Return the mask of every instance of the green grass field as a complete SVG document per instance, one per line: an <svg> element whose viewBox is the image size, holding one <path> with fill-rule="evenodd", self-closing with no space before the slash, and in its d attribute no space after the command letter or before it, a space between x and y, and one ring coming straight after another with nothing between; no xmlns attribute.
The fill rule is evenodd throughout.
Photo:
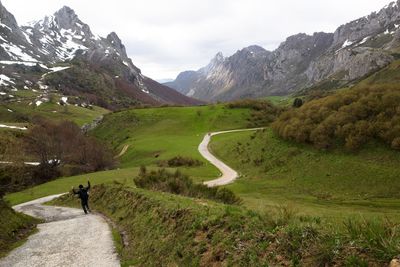
<svg viewBox="0 0 400 267"><path fill-rule="evenodd" d="M241 173L242 177L228 187L244 199L244 204L253 209L265 211L278 205L290 205L302 213L331 218L338 218L363 215L367 217L386 216L398 219L400 183L400 160L398 153L377 145L353 154L338 150L329 152L317 150L311 147L283 141L273 136L272 132L268 130L255 136L250 132L227 134L214 137L212 147L217 155ZM128 151L120 159L120 170L60 179L19 193L8 195L7 199L13 204L19 203L43 196L67 191L73 185L85 182L86 177L93 177L94 183L111 182L115 180L128 184L132 184L132 180L141 164L157 169L157 162L180 155L195 158L205 163L201 167L181 168L182 172L189 175L197 182L213 179L219 175L218 169L204 161L198 152L197 147L206 133L211 131L246 128L249 109L227 109L221 105L200 107L139 109L124 111L106 115L103 124L94 131L94 135L110 143L117 152L125 145L130 145Z"/></svg>
<svg viewBox="0 0 400 267"><path fill-rule="evenodd" d="M120 151L124 145L130 145L129 149L120 159L122 168L133 167L137 167L142 165L151 166L156 166L158 161L170 159L175 156L182 156L191 157L203 161L204 165L197 167L184 169L183 172L191 175L195 180L208 180L216 177L219 173L215 167L207 163L198 152L197 148L206 133L213 131L246 128L247 120L250 111L246 109L228 109L221 105L216 106L163 108L130 110L112 114L105 116L104 122L97 128L95 129L93 134L97 137L109 143L114 147L116 151Z"/></svg>
<svg viewBox="0 0 400 267"><path fill-rule="evenodd" d="M301 213L336 218L352 216L377 217L386 216L399 220L400 197L400 158L397 152L378 145L373 145L357 153L350 153L338 150L329 152L317 150L312 147L284 141L274 136L270 129L264 132L252 133L247 132L226 134L214 137L211 146L212 151L231 166L241 172L241 176L234 184L227 186L244 199L246 205L257 210L268 211L272 206L281 205L289 205Z"/></svg>

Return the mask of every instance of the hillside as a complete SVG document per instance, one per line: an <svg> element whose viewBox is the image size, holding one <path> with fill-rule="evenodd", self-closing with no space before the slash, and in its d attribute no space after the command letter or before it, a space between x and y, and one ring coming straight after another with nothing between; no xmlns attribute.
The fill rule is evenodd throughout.
<svg viewBox="0 0 400 267"><path fill-rule="evenodd" d="M356 216L376 218L384 214L394 219L399 220L396 211L399 207L399 189L397 185L400 173L398 152L389 150L381 145L370 145L355 153L349 153L341 149L329 151L321 151L310 146L283 140L276 136L269 129L255 133L238 133L215 137L211 145L212 151L219 157L241 173L241 177L234 184L227 186L244 199L245 205L257 210L266 211L277 205L288 205L302 214L308 214L335 219Z"/></svg>
<svg viewBox="0 0 400 267"><path fill-rule="evenodd" d="M320 32L309 35L302 33L288 37L275 51L269 51L257 46L251 46L238 51L230 57L224 57L220 52L207 66L196 71L184 71L173 82L167 83L167 85L186 95L199 99L209 101L223 101L247 98L256 98L274 95L286 95L298 92L310 87L339 88L383 68L398 58L400 14L400 1L389 4L379 11L350 22L337 28L334 33L326 33Z"/></svg>
<svg viewBox="0 0 400 267"><path fill-rule="evenodd" d="M222 105L214 106L192 107L172 107L162 108L129 110L106 115L101 125L94 130L92 134L101 140L110 144L116 151L120 151L124 146L129 145L129 149L119 160L122 167L128 167L146 165L156 166L161 161L170 159L177 156L182 156L200 160L205 163L204 165L187 169L186 171L199 179L209 179L218 174L215 168L205 162L197 151L197 147L206 133L211 131L235 129L238 128L246 128L250 114L250 109L229 109Z"/></svg>
<svg viewBox="0 0 400 267"><path fill-rule="evenodd" d="M381 266L389 262L395 254L399 238L396 227L388 223L378 222L371 224L351 220L341 229L327 226L318 217L300 216L282 208L264 215L241 207L220 204L204 199L194 199L131 188L116 184L111 186L96 186L92 192L92 200L94 208L109 217L117 226L114 237L121 259L122 266L137 265L158 265L161 260L165 265L192 266L223 266L228 265L239 266L246 265L261 266L265 265L284 266L324 266ZM70 194L51 204L79 206ZM379 240L391 240L386 243Z"/></svg>
<svg viewBox="0 0 400 267"><path fill-rule="evenodd" d="M93 33L88 25L81 21L74 11L70 8L65 6L52 15L27 25L19 26L14 16L0 3L0 17L2 21L0 29L0 65L2 72L0 79L0 102L17 90L37 90L45 93L50 90L57 91L66 95L78 96L89 104L97 105L109 109L118 109L135 106L150 105L155 106L167 104L176 105L191 105L200 104L201 102L189 98L142 75L140 69L136 67L128 56L124 45L116 33L112 32L105 39Z"/></svg>

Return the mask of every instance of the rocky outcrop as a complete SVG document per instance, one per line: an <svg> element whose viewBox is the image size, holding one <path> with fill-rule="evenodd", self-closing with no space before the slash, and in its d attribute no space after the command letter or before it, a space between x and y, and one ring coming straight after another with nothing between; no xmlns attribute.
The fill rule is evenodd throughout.
<svg viewBox="0 0 400 267"><path fill-rule="evenodd" d="M268 52L259 47L250 47L239 51L229 58L223 58L220 53L213 59L209 65L195 72L188 72L178 76L176 80L167 84L183 93L200 99L212 101L221 100L228 100L251 97L259 97L271 95L284 95L296 92L313 86L327 79L333 79L343 84L349 83L386 66L394 60L395 49L400 46L400 1L389 4L379 11L341 26L333 33L316 33L312 35L298 34L290 37L273 52Z"/></svg>

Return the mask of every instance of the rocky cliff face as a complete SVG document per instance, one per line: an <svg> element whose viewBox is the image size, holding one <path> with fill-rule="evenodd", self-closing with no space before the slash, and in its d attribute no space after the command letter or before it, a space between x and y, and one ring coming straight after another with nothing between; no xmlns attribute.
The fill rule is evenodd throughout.
<svg viewBox="0 0 400 267"><path fill-rule="evenodd" d="M210 65L195 72L190 72L190 79L185 75L179 75L175 81L167 84L185 94L204 100L229 100L250 97L258 97L270 95L282 95L292 93L312 86L328 79L334 80L339 84L345 84L378 70L392 62L400 43L400 1L397 1L372 14L341 26L333 33L316 33L311 36L304 34L300 34L289 37L273 52L262 51L262 48L246 48L227 58L223 58L219 55L211 61Z"/></svg>
<svg viewBox="0 0 400 267"><path fill-rule="evenodd" d="M72 68L65 68L65 74L57 73L57 77L49 85L78 95L80 90L84 93L90 92L100 103L107 102L107 107L118 107L122 104L113 105L112 101L119 103L132 103L157 104L195 104L200 102L179 94L167 87L154 82L147 82L151 80L142 75L140 69L136 67L128 56L124 45L116 33L112 32L105 38L93 34L89 26L80 20L74 11L68 7L64 7L52 15L24 26L18 26L14 16L3 7L0 1L0 64L6 73L15 73L15 65L23 65L25 73L29 67L33 68L39 66L44 70L48 69L50 65L56 65L60 63L83 62L85 64L70 64ZM85 88L96 84L108 84L103 88L110 87L109 92L101 92L108 97L107 101L99 99L99 93L96 97L95 88ZM0 82L0 86L11 86L18 83L18 74L14 77L7 77L12 83ZM87 76L96 77L97 81L81 81L78 79L88 79ZM80 72L78 68L86 68ZM126 98L134 99L127 102ZM52 81L47 76L46 81ZM13 69L8 72L7 68Z"/></svg>
<svg viewBox="0 0 400 267"><path fill-rule="evenodd" d="M205 100L226 100L240 96L245 91L250 95L256 93L262 89L262 83L264 75L263 66L267 58L271 56L270 52L258 46L251 46L238 51L230 57L224 57L221 52L215 56L207 66L195 72L192 71L181 73L175 81L166 84L173 88L177 88L180 92L192 97Z"/></svg>

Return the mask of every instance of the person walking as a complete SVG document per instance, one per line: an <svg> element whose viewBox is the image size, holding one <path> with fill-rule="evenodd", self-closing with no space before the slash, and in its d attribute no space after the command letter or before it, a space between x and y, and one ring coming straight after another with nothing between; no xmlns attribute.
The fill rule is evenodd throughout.
<svg viewBox="0 0 400 267"><path fill-rule="evenodd" d="M88 185L89 186L85 187L81 184L80 186L79 184L79 190L76 191L73 186L72 188L72 191L74 195L79 195L77 196L81 199L81 203L83 210L85 213L86 214L91 211L88 204L89 196L88 191L90 190L91 186L89 181L88 180Z"/></svg>

